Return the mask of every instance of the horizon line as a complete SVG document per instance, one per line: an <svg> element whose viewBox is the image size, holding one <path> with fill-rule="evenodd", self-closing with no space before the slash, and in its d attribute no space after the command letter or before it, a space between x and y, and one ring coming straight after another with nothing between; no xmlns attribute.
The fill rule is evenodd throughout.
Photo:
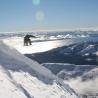
<svg viewBox="0 0 98 98"><path fill-rule="evenodd" d="M71 31L98 31L98 28L77 28L75 29L57 29L53 30L55 29L47 30L30 30L26 31L28 30L23 31L25 30L19 31L0 31L0 33L16 33L20 32L18 33L27 32L58 32Z"/></svg>

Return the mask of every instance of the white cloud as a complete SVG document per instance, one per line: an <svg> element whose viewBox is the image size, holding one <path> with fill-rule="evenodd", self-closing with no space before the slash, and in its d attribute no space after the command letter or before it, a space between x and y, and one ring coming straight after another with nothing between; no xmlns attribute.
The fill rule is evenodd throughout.
<svg viewBox="0 0 98 98"><path fill-rule="evenodd" d="M81 94L88 94L86 93L90 94L88 93L93 94L98 93L98 77L95 79L86 81L82 81L80 77L75 79L71 79L68 81L64 81L66 82L77 92Z"/></svg>

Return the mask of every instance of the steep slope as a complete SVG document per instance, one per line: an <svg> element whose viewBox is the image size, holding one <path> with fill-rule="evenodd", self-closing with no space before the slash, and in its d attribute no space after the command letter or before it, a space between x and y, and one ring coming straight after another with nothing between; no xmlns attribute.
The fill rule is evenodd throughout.
<svg viewBox="0 0 98 98"><path fill-rule="evenodd" d="M33 61L22 55L17 51L11 47L9 47L4 44L0 41L0 98L34 98L68 98L79 98L79 97L68 85L63 83L62 80L61 80L54 75L47 69L36 62Z"/></svg>

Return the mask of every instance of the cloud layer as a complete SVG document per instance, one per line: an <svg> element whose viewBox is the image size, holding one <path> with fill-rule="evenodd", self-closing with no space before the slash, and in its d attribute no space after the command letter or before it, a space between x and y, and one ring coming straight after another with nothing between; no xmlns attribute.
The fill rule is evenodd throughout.
<svg viewBox="0 0 98 98"><path fill-rule="evenodd" d="M81 81L83 80L79 77L75 79L71 79L68 81L64 81L66 82L77 92L81 94L94 94L98 93L98 76L96 79L85 81Z"/></svg>

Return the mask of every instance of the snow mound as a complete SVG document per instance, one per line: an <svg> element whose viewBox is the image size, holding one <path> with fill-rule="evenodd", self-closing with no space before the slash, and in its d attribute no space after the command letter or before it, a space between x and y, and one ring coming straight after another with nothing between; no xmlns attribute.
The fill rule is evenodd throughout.
<svg viewBox="0 0 98 98"><path fill-rule="evenodd" d="M68 85L63 83L62 80L61 80L54 75L53 76L52 72L47 69L36 62L31 60L18 52L18 51L13 48L6 45L2 42L0 40L0 98L16 98L17 95L17 98L80 98Z"/></svg>

